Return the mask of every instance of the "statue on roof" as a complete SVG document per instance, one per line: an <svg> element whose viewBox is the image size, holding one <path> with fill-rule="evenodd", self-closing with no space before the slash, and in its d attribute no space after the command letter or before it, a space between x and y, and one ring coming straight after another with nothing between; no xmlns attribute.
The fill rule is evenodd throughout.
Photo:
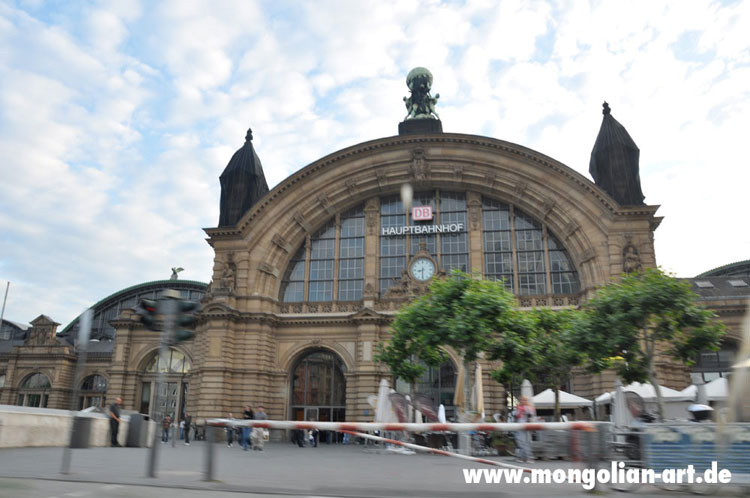
<svg viewBox="0 0 750 498"><path fill-rule="evenodd" d="M440 119L435 109L438 100L440 96L438 93L433 98L430 93L433 77L431 73L428 69L421 67L416 67L409 72L406 79L406 82L411 94L410 96L403 99L408 112L404 120L413 119Z"/></svg>

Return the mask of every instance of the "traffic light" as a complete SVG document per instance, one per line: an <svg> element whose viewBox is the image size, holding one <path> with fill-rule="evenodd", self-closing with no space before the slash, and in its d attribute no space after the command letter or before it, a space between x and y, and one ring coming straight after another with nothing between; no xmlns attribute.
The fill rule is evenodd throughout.
<svg viewBox="0 0 750 498"><path fill-rule="evenodd" d="M160 328L157 322L158 306L158 301L147 299L142 299L139 304L137 311L137 314L141 316L141 321L147 329L158 331Z"/></svg>
<svg viewBox="0 0 750 498"><path fill-rule="evenodd" d="M177 330L175 331L174 338L175 343L177 343L192 339L195 335L193 331L179 328L180 327L184 327L193 326L197 320L193 312L198 309L199 304L195 301L183 300L178 301L178 310L176 320Z"/></svg>

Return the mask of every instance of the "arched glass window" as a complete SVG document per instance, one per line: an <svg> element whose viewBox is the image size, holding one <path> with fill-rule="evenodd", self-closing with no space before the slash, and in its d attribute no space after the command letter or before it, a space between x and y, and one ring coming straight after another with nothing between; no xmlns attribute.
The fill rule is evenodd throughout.
<svg viewBox="0 0 750 498"><path fill-rule="evenodd" d="M338 301L358 301L362 299L364 279L364 251L365 217L361 206L344 213L341 217L341 223L339 241L338 282Z"/></svg>
<svg viewBox="0 0 750 498"><path fill-rule="evenodd" d="M437 190L432 190L415 193L412 204L416 207L432 206L433 218L429 220L415 221L410 213L406 213L399 196L392 196L381 198L381 218L379 284L381 296L391 287L397 285L408 263L406 248L409 248L408 256L413 257L422 247L440 262L441 269L449 273L454 268L465 272L469 270L468 265L469 255L468 246L466 193ZM414 233L402 227L428 227L435 224L462 226L461 230L451 233L445 233L434 231L430 233ZM395 231L387 230L395 227Z"/></svg>
<svg viewBox="0 0 750 498"><path fill-rule="evenodd" d="M51 388L51 383L46 375L39 373L35 373L26 377L21 383L19 387L19 391L17 403L20 406L41 407L46 408L48 403L48 392Z"/></svg>
<svg viewBox="0 0 750 498"><path fill-rule="evenodd" d="M104 407L107 385L106 378L100 375L91 375L84 379L81 386L79 400L79 410L81 410L93 406Z"/></svg>
<svg viewBox="0 0 750 498"><path fill-rule="evenodd" d="M446 416L450 418L455 416L454 397L455 396L457 373L456 369L451 361L446 361L437 367L429 366L422 363L426 368L425 372L422 375L414 384L414 395L424 395L431 400L435 409L442 403L446 409ZM396 378L396 391L406 394L411 392L411 385L402 379Z"/></svg>
<svg viewBox="0 0 750 498"><path fill-rule="evenodd" d="M339 301L358 301L362 299L364 283L364 252L365 216L362 204L330 220L311 237L309 249L304 245L298 249L286 270L282 282L280 296L281 302L329 302L335 299ZM306 277L306 263L309 271Z"/></svg>
<svg viewBox="0 0 750 498"><path fill-rule="evenodd" d="M305 263L305 248L303 245L297 252L291 261L284 276L283 281L281 294L283 302L300 302L304 300Z"/></svg>
<svg viewBox="0 0 750 498"><path fill-rule="evenodd" d="M145 371L149 373L156 373L160 372L173 373L188 373L191 367L189 359L184 356L186 355L175 349L170 349L167 358L167 362L165 363L161 360L158 352L157 351L148 363Z"/></svg>
<svg viewBox="0 0 750 498"><path fill-rule="evenodd" d="M335 254L336 224L334 220L332 220L314 234L311 240L309 285L308 294L308 301L313 302L333 301L334 266Z"/></svg>
<svg viewBox="0 0 750 498"><path fill-rule="evenodd" d="M560 242L544 225L513 206L491 199L483 198L482 205L484 264L484 277L490 279L503 279L507 289L521 295L570 294L579 292L580 284L576 270L567 252Z"/></svg>

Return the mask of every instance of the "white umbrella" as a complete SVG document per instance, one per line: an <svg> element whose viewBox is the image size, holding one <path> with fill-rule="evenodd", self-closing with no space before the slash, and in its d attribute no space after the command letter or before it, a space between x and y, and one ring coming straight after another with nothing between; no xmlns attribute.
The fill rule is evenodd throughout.
<svg viewBox="0 0 750 498"><path fill-rule="evenodd" d="M445 406L441 403L438 410L438 419L440 423L445 423L447 422L445 410Z"/></svg>
<svg viewBox="0 0 750 498"><path fill-rule="evenodd" d="M456 386L456 390L454 396L454 406L460 411L465 408L464 384L465 380L465 371L463 364L459 365Z"/></svg>
<svg viewBox="0 0 750 498"><path fill-rule="evenodd" d="M613 417L613 421L616 427L620 427L628 425L631 418L628 412L625 399L624 390L621 382L618 378L615 383L614 406Z"/></svg>
<svg viewBox="0 0 750 498"><path fill-rule="evenodd" d="M696 403L700 405L707 405L708 402L706 384L702 382L699 384L697 384L697 392Z"/></svg>
<svg viewBox="0 0 750 498"><path fill-rule="evenodd" d="M474 407L477 413L481 417L481 421L484 421L485 416L484 411L485 411L484 402L483 384L482 373L482 369L481 364L477 361L475 371L474 402Z"/></svg>
<svg viewBox="0 0 750 498"><path fill-rule="evenodd" d="M395 414L393 412L389 396L391 390L388 381L385 379L381 379L375 413L375 423L388 423L397 421Z"/></svg>
<svg viewBox="0 0 750 498"><path fill-rule="evenodd" d="M530 399L534 397L533 391L533 387L531 383L528 379L524 379L521 385L521 396L525 396Z"/></svg>

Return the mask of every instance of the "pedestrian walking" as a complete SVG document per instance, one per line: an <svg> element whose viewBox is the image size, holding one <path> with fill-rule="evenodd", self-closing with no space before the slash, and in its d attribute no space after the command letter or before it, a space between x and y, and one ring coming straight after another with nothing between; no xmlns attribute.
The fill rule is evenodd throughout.
<svg viewBox="0 0 750 498"><path fill-rule="evenodd" d="M514 434L517 446L517 459L524 462L529 462L533 460L533 455L531 447L531 433L528 431L516 431ZM534 420L536 416L535 408L527 396L522 396L519 405L516 410L515 417L516 422L523 423L527 423Z"/></svg>
<svg viewBox="0 0 750 498"><path fill-rule="evenodd" d="M121 446L118 442L118 437L119 425L121 421L120 414L121 416L121 410L122 400L120 397L116 397L115 401L109 408L109 418L111 437L111 447L117 447Z"/></svg>
<svg viewBox="0 0 750 498"><path fill-rule="evenodd" d="M232 447L234 438L234 429L233 425L229 425L224 429L226 429L227 437L227 445L230 449ZM233 415L231 412L228 414L228 418L230 422L230 424L233 424Z"/></svg>
<svg viewBox="0 0 750 498"><path fill-rule="evenodd" d="M263 451L264 447L265 434L267 429L265 429L258 427L254 427L252 434L252 442L253 450ZM254 420L267 420L268 418L264 411L264 407L260 405L254 414Z"/></svg>
<svg viewBox="0 0 750 498"><path fill-rule="evenodd" d="M162 423L162 443L167 443L169 438L169 430L172 422L171 415L167 415L163 418Z"/></svg>
<svg viewBox="0 0 750 498"><path fill-rule="evenodd" d="M241 431L242 437L241 444L244 451L248 451L250 443L250 426L243 426ZM252 407L248 404L243 412L243 420L254 420L254 413Z"/></svg>
<svg viewBox="0 0 750 498"><path fill-rule="evenodd" d="M187 412L185 414L185 418L183 419L184 427L184 433L185 445L190 445L190 427L192 422L192 418L190 414Z"/></svg>
<svg viewBox="0 0 750 498"><path fill-rule="evenodd" d="M185 423L183 418L182 422L181 420L179 426L180 430L180 434L179 436L180 440L184 439L184 431Z"/></svg>

